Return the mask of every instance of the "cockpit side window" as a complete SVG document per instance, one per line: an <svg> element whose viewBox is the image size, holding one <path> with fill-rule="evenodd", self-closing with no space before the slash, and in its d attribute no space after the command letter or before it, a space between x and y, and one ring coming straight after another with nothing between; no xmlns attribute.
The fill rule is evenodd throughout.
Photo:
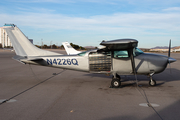
<svg viewBox="0 0 180 120"><path fill-rule="evenodd" d="M114 51L113 53L113 57L116 58L126 58L130 57L130 50L121 50L117 51ZM137 55L143 54L143 51L139 50L141 49L135 48L133 50L133 55L135 56L139 56Z"/></svg>
<svg viewBox="0 0 180 120"><path fill-rule="evenodd" d="M122 50L120 51L114 51L114 58L127 58L128 56L128 51L126 50Z"/></svg>

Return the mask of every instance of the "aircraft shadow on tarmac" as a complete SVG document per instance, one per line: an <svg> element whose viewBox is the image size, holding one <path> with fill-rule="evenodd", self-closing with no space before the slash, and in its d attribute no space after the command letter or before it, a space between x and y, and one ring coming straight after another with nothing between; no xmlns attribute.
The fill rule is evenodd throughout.
<svg viewBox="0 0 180 120"><path fill-rule="evenodd" d="M170 105L159 111L155 111L154 114L150 115L152 116L147 116L147 117L143 119L145 120L158 120L156 119L161 120L165 119L169 120L171 119L174 120L178 120L180 117L179 111L180 103L179 105L180 101L179 99L178 101ZM122 119L131 120L137 120L141 119L136 117L136 116L129 115L125 115L127 116L117 116L101 119L102 120L124 120Z"/></svg>
<svg viewBox="0 0 180 120"><path fill-rule="evenodd" d="M173 68L166 68L166 70L161 73L157 74L156 73L153 77L153 79L157 81L157 82L156 86L160 86L168 82L176 81L180 81L180 70ZM134 86L136 84L136 80L134 75L121 75L121 88L123 87ZM149 87L149 86L148 82L150 78L144 75L137 75L137 79L140 86L143 87L141 86L145 87ZM106 78L110 80L112 79L112 75L108 76L107 76L103 74L99 74L87 73L89 74L84 74L84 76L87 76L95 78L96 77L102 78ZM127 82L130 81L131 81L131 83ZM148 83L145 83L146 82Z"/></svg>

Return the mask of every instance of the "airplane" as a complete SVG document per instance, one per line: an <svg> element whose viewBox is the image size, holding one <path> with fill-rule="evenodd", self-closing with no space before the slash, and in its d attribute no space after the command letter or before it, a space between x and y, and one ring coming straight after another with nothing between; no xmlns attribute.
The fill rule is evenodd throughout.
<svg viewBox="0 0 180 120"><path fill-rule="evenodd" d="M16 54L17 55L12 58L24 64L30 64L65 69L80 71L92 73L109 74L113 75L111 83L111 88L119 88L121 85L121 79L120 75L146 75L150 77L149 84L151 86L156 86L156 81L152 79L153 75L164 71L168 64L176 61L176 59L170 57L171 40L169 46L169 51L168 56L159 55L157 54L145 53L137 48L138 41L134 39L121 39L106 41L102 41L99 45L105 46L98 49L94 50L80 52L73 49L68 43L63 44L69 46L69 47L64 46L66 50L69 55L65 55L53 52L40 49L34 46L27 38L24 34L17 26L13 24L9 24L4 27L10 39Z"/></svg>
<svg viewBox="0 0 180 120"><path fill-rule="evenodd" d="M81 53L81 51L78 51L73 48L68 42L64 42L62 43L68 55L72 55Z"/></svg>

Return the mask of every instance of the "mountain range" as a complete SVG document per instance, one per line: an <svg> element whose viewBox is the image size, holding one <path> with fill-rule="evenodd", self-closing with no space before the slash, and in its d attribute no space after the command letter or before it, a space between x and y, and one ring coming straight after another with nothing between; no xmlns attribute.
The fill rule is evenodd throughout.
<svg viewBox="0 0 180 120"><path fill-rule="evenodd" d="M158 46L151 48L152 49L169 49L169 47L167 46ZM172 49L176 48L176 49L180 48L180 46L175 46L170 48L172 48Z"/></svg>

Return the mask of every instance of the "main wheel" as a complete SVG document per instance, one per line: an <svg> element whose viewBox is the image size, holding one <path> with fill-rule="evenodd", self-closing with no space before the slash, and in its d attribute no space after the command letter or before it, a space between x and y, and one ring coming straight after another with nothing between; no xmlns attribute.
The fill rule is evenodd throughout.
<svg viewBox="0 0 180 120"><path fill-rule="evenodd" d="M112 88L119 88L121 85L121 83L119 79L112 79L111 84Z"/></svg>
<svg viewBox="0 0 180 120"><path fill-rule="evenodd" d="M149 82L149 85L152 86L156 86L156 81L151 79Z"/></svg>

